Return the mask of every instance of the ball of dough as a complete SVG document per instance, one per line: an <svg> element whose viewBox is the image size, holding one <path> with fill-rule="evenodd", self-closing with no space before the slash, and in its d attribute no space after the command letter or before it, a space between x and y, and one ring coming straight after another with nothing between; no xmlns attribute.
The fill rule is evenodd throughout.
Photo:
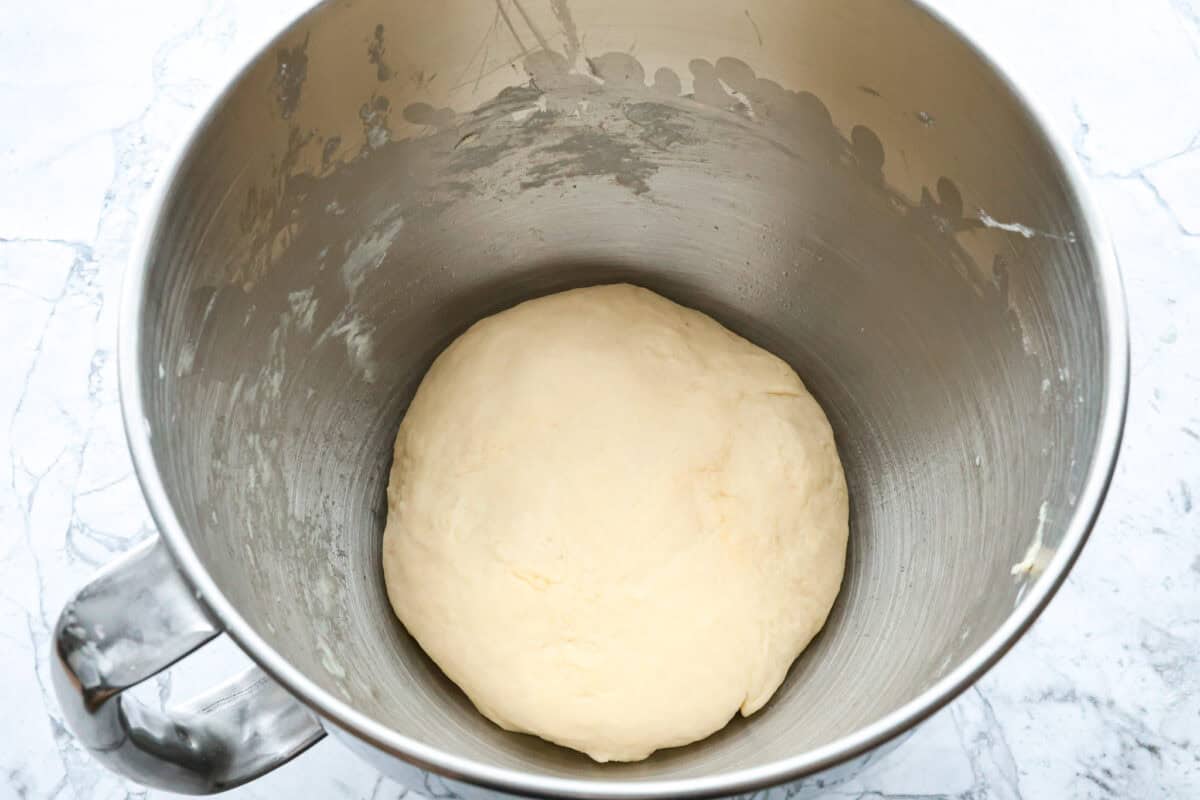
<svg viewBox="0 0 1200 800"><path fill-rule="evenodd" d="M848 531L848 504L844 476L827 418L788 364L702 315L634 285L608 285L569 291L524 303L476 323L436 358L399 428L390 478L382 560L390 602L408 631L485 716L507 730L530 733L605 761L631 761L703 738L724 726L739 709L746 716L762 707L780 685L791 663L822 627L841 584Z"/></svg>

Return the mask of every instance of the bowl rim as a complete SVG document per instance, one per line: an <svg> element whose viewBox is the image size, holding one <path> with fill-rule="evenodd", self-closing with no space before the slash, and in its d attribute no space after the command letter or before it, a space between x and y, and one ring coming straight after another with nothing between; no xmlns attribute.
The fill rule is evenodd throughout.
<svg viewBox="0 0 1200 800"><path fill-rule="evenodd" d="M707 798L750 792L791 782L844 763L893 740L950 703L1000 660L1034 622L1063 583L1094 526L1113 477L1123 434L1130 380L1128 319L1118 260L1105 223L1092 198L1076 155L1048 122L1048 118L980 44L927 0L902 0L956 37L1001 83L1057 161L1065 179L1068 198L1077 208L1083 223L1076 236L1095 254L1094 275L1099 296L1104 355L1102 415L1091 464L1060 545L1039 580L1032 584L998 629L956 668L908 702L874 722L823 746L767 764L703 777L672 779L603 780L554 777L491 765L449 753L392 730L320 687L277 652L250 626L208 574L184 532L167 495L153 453L142 393L140 343L152 247L160 229L165 201L215 115L258 61L334 0L318 0L299 13L230 74L165 163L147 197L123 281L118 334L119 392L127 441L138 480L152 516L183 577L242 650L295 697L338 728L386 754L452 779L518 795L549 798Z"/></svg>

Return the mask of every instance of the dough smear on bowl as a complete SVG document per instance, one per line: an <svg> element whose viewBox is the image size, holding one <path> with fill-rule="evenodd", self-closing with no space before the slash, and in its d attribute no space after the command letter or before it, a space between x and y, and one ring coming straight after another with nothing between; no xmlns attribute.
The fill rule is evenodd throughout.
<svg viewBox="0 0 1200 800"><path fill-rule="evenodd" d="M789 365L705 316L636 286L607 284L538 298L477 322L435 359L399 428L389 486L383 564L389 600L408 631L485 716L509 731L530 733L604 761L642 760L657 749L692 743L722 728L737 711L749 716L769 701L795 659L823 625L841 584L848 532L848 503L844 476L827 418Z"/></svg>

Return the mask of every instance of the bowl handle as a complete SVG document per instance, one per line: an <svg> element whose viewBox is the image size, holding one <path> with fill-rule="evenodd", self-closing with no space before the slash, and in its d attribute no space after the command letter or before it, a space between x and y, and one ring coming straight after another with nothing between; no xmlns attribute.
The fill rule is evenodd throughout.
<svg viewBox="0 0 1200 800"><path fill-rule="evenodd" d="M109 565L67 603L56 625L51 662L54 687L68 726L96 759L112 770L146 786L191 794L216 793L250 781L288 761L325 736L321 724L304 706L256 666L183 705L162 713L121 692L161 671L221 633L219 625L180 576L166 547L158 537Z"/></svg>

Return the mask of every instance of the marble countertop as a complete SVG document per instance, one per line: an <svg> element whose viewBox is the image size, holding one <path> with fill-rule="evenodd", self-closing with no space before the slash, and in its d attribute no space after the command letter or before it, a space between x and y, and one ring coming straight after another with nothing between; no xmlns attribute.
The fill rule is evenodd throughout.
<svg viewBox="0 0 1200 800"><path fill-rule="evenodd" d="M1200 798L1200 327L1200 104L1200 0L1004 0L938 0L936 4L984 44L1043 108L1082 160L1119 249L1131 313L1133 382L1128 427L1115 484L1096 530L1067 584L1035 627L997 668L862 777L831 792L835 798ZM0 39L0 340L0 548L0 798L170 797L123 781L92 762L64 728L47 679L48 636L62 603L98 565L153 533L123 442L115 376L116 295L140 204L166 155L226 76L307 0L192 0L73 3L61 0L6 8ZM398 798L408 790L379 776L329 738L301 758L228 797ZM140 688L162 703L189 690L187 667ZM228 644L210 656L228 663L244 657Z"/></svg>

